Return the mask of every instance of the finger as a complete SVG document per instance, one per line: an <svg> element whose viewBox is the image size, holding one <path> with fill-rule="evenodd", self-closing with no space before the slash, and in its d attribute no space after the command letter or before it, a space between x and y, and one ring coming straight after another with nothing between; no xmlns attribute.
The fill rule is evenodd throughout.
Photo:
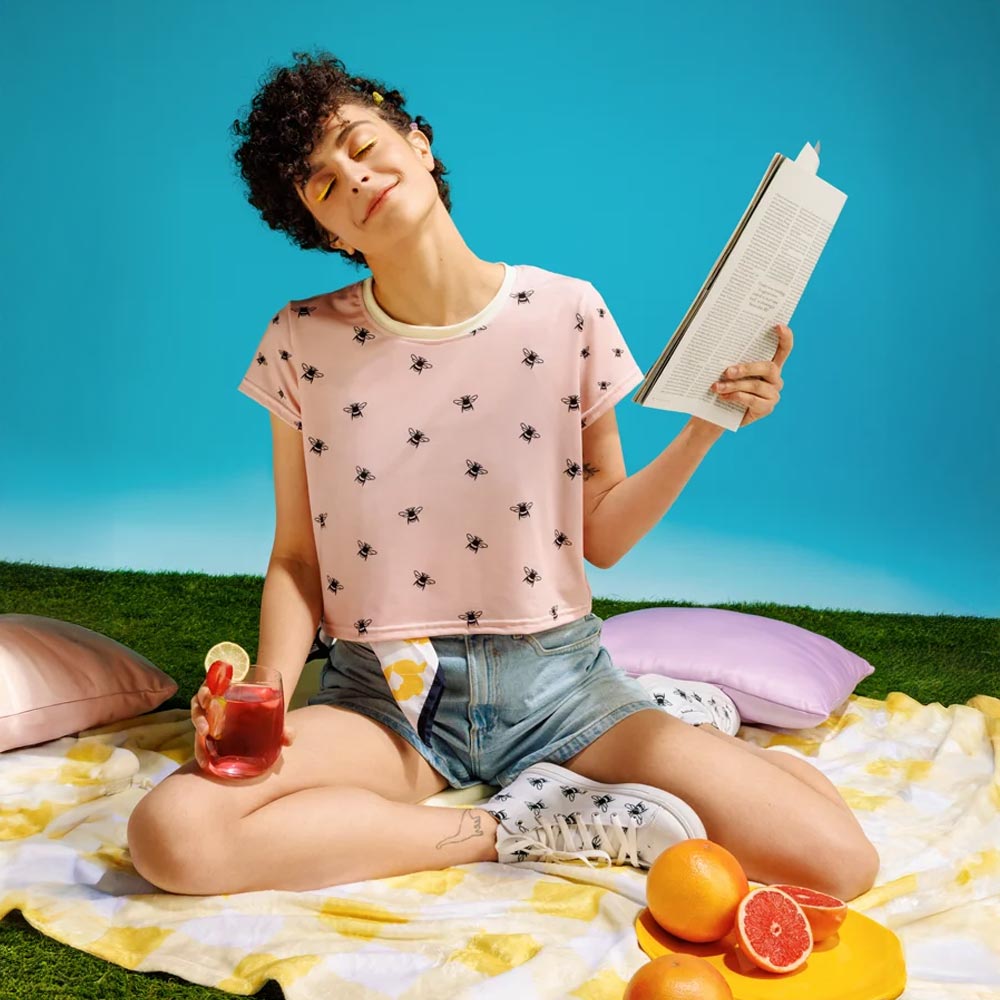
<svg viewBox="0 0 1000 1000"><path fill-rule="evenodd" d="M209 725L206 719L203 715L200 715L194 719L194 727L197 733L204 737L209 733Z"/></svg>
<svg viewBox="0 0 1000 1000"><path fill-rule="evenodd" d="M780 324L775 328L778 335L778 345L773 360L776 365L781 368L793 349L793 333L791 328L783 324Z"/></svg>
<svg viewBox="0 0 1000 1000"><path fill-rule="evenodd" d="M295 736L294 730L286 728L283 734L283 740L285 744L290 746L294 740Z"/></svg>
<svg viewBox="0 0 1000 1000"><path fill-rule="evenodd" d="M202 709L208 710L207 709L212 697L210 689L206 685L202 685L199 689L196 696Z"/></svg>

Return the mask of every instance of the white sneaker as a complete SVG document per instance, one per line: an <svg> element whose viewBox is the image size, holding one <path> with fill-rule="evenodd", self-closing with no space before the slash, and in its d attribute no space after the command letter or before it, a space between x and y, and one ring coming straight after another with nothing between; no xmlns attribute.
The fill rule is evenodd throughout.
<svg viewBox="0 0 1000 1000"><path fill-rule="evenodd" d="M639 869L648 869L663 850L683 840L707 837L703 822L687 803L666 791L644 784L603 785L552 762L539 762L524 769L514 781L492 796L483 806L498 822L496 849L499 863L580 859L592 868L590 857L605 859L607 865L628 863Z"/></svg>
<svg viewBox="0 0 1000 1000"><path fill-rule="evenodd" d="M708 683L683 680L657 674L643 674L635 678L650 694L655 703L669 714L673 715L692 725L711 724L728 735L736 736L741 726L741 719L736 706L731 697L719 687Z"/></svg>

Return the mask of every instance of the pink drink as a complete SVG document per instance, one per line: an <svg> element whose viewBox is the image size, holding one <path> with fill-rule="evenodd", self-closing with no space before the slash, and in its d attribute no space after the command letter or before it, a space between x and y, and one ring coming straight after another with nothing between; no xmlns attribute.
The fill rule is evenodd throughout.
<svg viewBox="0 0 1000 1000"><path fill-rule="evenodd" d="M266 683L241 683L233 684L225 693L226 706L221 738L217 740L208 737L205 741L209 771L219 777L254 777L264 772L274 764L281 752L284 721L283 695L280 684L276 687Z"/></svg>

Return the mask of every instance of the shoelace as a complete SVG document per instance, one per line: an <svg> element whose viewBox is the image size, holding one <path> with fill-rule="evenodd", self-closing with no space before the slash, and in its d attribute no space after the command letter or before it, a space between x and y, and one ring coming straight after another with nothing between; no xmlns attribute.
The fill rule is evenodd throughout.
<svg viewBox="0 0 1000 1000"><path fill-rule="evenodd" d="M596 867L587 858L594 857L606 859L608 866L627 861L639 868L636 824L631 820L624 827L618 813L613 813L608 817L601 817L597 812L591 813L590 827L581 813L576 812L577 824L574 830L570 828L561 814L555 814L556 823L548 825L542 819L534 831L536 837L512 834L501 838L500 847L508 853L526 849L533 853L541 853L545 858L564 859L581 859L590 867ZM570 850L569 847L580 848L585 844L591 843L597 834L619 854L614 862L606 851L595 849L582 849Z"/></svg>

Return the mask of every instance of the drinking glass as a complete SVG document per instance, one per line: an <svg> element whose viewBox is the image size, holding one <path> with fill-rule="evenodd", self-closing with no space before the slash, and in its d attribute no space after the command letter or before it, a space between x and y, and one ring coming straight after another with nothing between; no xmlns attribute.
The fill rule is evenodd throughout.
<svg viewBox="0 0 1000 1000"><path fill-rule="evenodd" d="M280 670L255 663L240 682L231 684L224 696L226 702L220 736L216 739L206 735L205 742L208 770L217 777L245 778L257 776L271 767L281 754L284 723L284 697Z"/></svg>

